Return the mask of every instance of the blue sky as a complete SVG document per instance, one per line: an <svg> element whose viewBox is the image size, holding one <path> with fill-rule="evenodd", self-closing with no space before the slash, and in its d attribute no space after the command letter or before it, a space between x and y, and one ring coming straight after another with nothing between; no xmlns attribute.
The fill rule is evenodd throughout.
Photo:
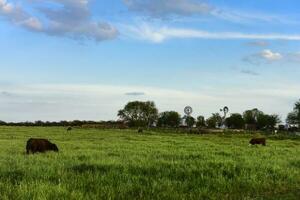
<svg viewBox="0 0 300 200"><path fill-rule="evenodd" d="M117 111L127 102L133 100L154 100L160 110L175 110L182 113L184 106L191 105L195 111L194 115L209 115L225 105L233 112L239 112L256 107L270 114L277 113L284 119L296 100L300 98L300 2L296 0L255 0L251 1L223 0L113 0L107 1L81 0L0 0L0 119L6 121L83 119L100 120L116 119Z"/></svg>

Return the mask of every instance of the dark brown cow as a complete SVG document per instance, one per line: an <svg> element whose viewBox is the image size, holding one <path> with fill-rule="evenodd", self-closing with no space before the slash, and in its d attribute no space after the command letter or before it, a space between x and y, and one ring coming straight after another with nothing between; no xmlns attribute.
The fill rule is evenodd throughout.
<svg viewBox="0 0 300 200"><path fill-rule="evenodd" d="M30 152L34 154L35 153L39 152L43 153L47 151L53 151L58 152L58 150L57 146L49 141L50 140L44 139L38 139L30 138L27 142L26 149L26 153L29 154Z"/></svg>
<svg viewBox="0 0 300 200"><path fill-rule="evenodd" d="M266 139L264 138L254 138L252 139L251 139L249 143L252 145L260 144L264 146L266 146Z"/></svg>
<svg viewBox="0 0 300 200"><path fill-rule="evenodd" d="M143 129L141 128L139 128L138 131L138 133L143 133Z"/></svg>

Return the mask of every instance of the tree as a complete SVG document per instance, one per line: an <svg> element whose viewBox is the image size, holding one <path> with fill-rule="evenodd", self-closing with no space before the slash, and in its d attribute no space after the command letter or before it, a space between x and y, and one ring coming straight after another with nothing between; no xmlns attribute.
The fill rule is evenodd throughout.
<svg viewBox="0 0 300 200"><path fill-rule="evenodd" d="M142 127L151 126L156 120L158 116L158 111L156 107L154 102L146 101L148 102L133 101L135 102L129 102L123 109L118 112L118 115L120 118L122 120L132 127Z"/></svg>
<svg viewBox="0 0 300 200"><path fill-rule="evenodd" d="M206 122L209 128L213 128L220 127L222 124L222 118L219 113L213 113L211 117L206 120Z"/></svg>
<svg viewBox="0 0 300 200"><path fill-rule="evenodd" d="M290 113L289 113L286 122L287 120L287 123L294 125L298 125L300 128L300 99L299 101L295 103L293 111Z"/></svg>
<svg viewBox="0 0 300 200"><path fill-rule="evenodd" d="M264 114L265 113L260 113L257 117L256 124L258 129L262 129L267 128L268 124L268 115Z"/></svg>
<svg viewBox="0 0 300 200"><path fill-rule="evenodd" d="M259 115L263 114L264 113L256 108L254 109L245 111L243 114L243 117L246 124L255 124L255 125L257 124L257 120Z"/></svg>
<svg viewBox="0 0 300 200"><path fill-rule="evenodd" d="M223 118L221 117L219 113L213 113L212 115L214 119L215 117L217 127L221 127L223 122Z"/></svg>
<svg viewBox="0 0 300 200"><path fill-rule="evenodd" d="M36 121L33 123L37 126L43 126L44 124L44 122L40 120Z"/></svg>
<svg viewBox="0 0 300 200"><path fill-rule="evenodd" d="M207 126L206 125L204 116L198 116L197 119L196 126L199 128Z"/></svg>
<svg viewBox="0 0 300 200"><path fill-rule="evenodd" d="M237 113L233 113L235 114L231 114L231 116L227 118L226 117L225 124L228 128L235 129L243 129L245 125L245 122L241 114Z"/></svg>
<svg viewBox="0 0 300 200"><path fill-rule="evenodd" d="M195 124L196 121L194 117L191 116L187 116L185 120L186 120L186 123L189 128L192 128Z"/></svg>
<svg viewBox="0 0 300 200"><path fill-rule="evenodd" d="M286 120L287 123L292 125L297 124L298 124L297 116L297 112L296 112L292 111L294 112L289 113Z"/></svg>
<svg viewBox="0 0 300 200"><path fill-rule="evenodd" d="M280 117L277 115L276 114L270 115L262 113L260 113L257 118L257 128L260 129L274 129L275 125L281 122Z"/></svg>
<svg viewBox="0 0 300 200"><path fill-rule="evenodd" d="M272 129L274 129L277 124L281 123L281 120L279 116L275 114L271 115L268 115L268 126Z"/></svg>
<svg viewBox="0 0 300 200"><path fill-rule="evenodd" d="M181 117L179 113L174 111L165 111L167 112L160 113L158 119L158 126L161 127L178 127L180 124Z"/></svg>
<svg viewBox="0 0 300 200"><path fill-rule="evenodd" d="M254 116L253 115L252 111L250 110L248 110L244 112L243 115L244 122L247 124L256 124L256 120Z"/></svg>

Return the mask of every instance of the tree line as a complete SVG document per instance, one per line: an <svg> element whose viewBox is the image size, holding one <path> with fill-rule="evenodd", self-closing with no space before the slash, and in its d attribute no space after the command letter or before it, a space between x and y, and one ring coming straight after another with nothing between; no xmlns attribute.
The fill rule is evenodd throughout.
<svg viewBox="0 0 300 200"><path fill-rule="evenodd" d="M270 115L263 112L258 109L245 110L242 114L238 113L233 113L228 117L224 118L220 113L216 112L206 119L203 115L196 118L192 116L181 116L177 111L169 111L159 112L154 102L150 101L143 102L141 101L134 101L126 104L123 109L119 110L118 115L120 120L116 121L86 121L79 120L52 122L48 121L22 122L8 122L0 121L0 125L17 126L69 126L86 127L109 128L147 127L153 127L151 126L166 128L177 128L183 126L193 128L191 127L204 128L215 128L226 127L232 129L270 130L273 130L277 124L281 123L280 117L275 114ZM297 127L300 128L300 100L294 104L294 109L287 115L286 123L293 127Z"/></svg>
<svg viewBox="0 0 300 200"><path fill-rule="evenodd" d="M199 128L219 128L223 126L232 129L240 129L263 130L274 130L275 126L281 122L280 117L275 114L267 114L257 108L249 110L244 111L242 114L238 113L233 113L228 117L222 117L220 113L214 113L207 119L203 116L199 116L195 118L191 116L186 116L182 117L178 112L174 111L167 111L159 113L156 107L154 102L149 101L145 102L137 101L126 103L125 107L118 112L118 117L125 123L130 127L149 127L153 126L157 127L176 128L182 126L184 120L184 125L191 128L195 126ZM288 115L286 122L292 126L296 126L300 127L300 100L295 103L293 111ZM281 126L282 129L285 128Z"/></svg>
<svg viewBox="0 0 300 200"><path fill-rule="evenodd" d="M27 127L36 126L53 127L57 126L72 127L85 127L90 128L88 127L94 128L92 127L103 128L126 128L126 125L123 124L123 122L117 121L90 121L82 120L62 121L55 122L51 121L45 121L37 120L39 121L31 122L8 122L0 121L0 126L29 126Z"/></svg>

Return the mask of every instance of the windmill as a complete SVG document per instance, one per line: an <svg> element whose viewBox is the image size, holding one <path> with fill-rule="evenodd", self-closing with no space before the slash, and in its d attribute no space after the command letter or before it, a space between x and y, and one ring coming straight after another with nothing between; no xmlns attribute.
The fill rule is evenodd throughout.
<svg viewBox="0 0 300 200"><path fill-rule="evenodd" d="M220 112L223 112L224 116L223 114L222 121L222 125L220 126L225 127L225 123L226 117L229 111L229 109L226 105L223 109L220 109Z"/></svg>

